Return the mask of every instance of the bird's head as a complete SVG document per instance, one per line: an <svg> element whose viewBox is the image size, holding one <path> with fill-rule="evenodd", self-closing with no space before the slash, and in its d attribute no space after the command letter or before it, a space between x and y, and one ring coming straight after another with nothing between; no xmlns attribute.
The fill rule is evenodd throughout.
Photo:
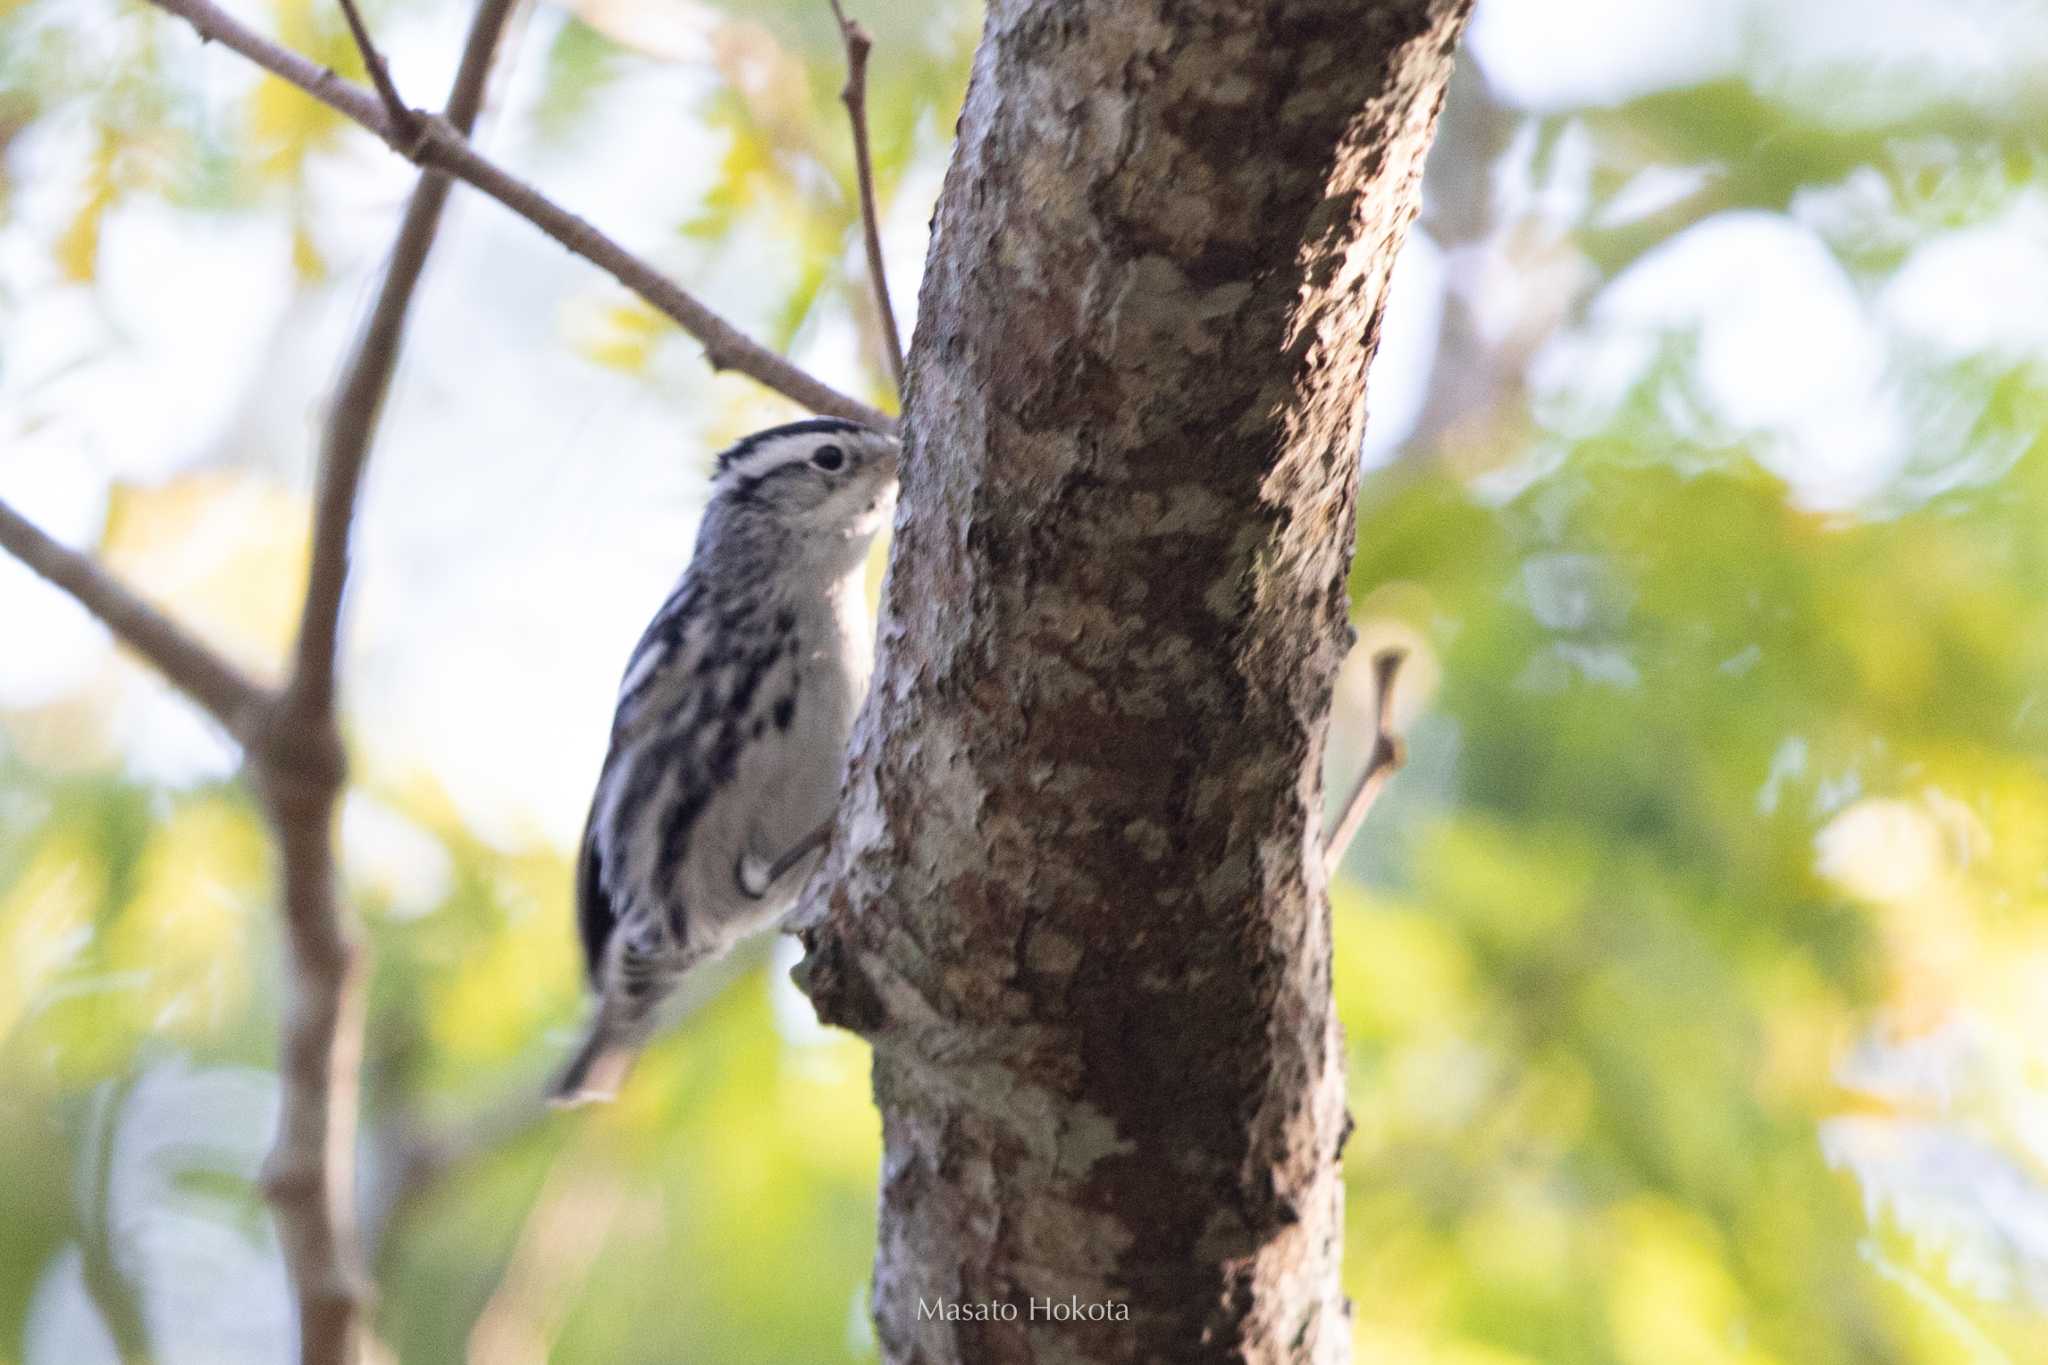
<svg viewBox="0 0 2048 1365"><path fill-rule="evenodd" d="M714 476L714 506L722 504L727 515L748 521L773 523L834 560L855 564L892 512L897 484L899 444L895 436L841 418L817 418L771 428L745 437L719 455Z"/></svg>

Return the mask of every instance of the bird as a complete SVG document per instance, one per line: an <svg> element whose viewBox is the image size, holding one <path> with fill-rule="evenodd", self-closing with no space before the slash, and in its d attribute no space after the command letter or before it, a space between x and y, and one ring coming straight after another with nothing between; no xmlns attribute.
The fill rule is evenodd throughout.
<svg viewBox="0 0 2048 1365"><path fill-rule="evenodd" d="M584 1039L552 1086L549 1099L562 1107L613 1098L639 1050L661 1026L662 1007L690 971L786 917L828 838L851 724L867 690L875 640L863 579L870 546L893 512L900 448L892 434L838 418L814 418L755 432L720 453L690 563L643 633L623 672L607 751L582 835L576 873L576 921L593 1005Z"/></svg>

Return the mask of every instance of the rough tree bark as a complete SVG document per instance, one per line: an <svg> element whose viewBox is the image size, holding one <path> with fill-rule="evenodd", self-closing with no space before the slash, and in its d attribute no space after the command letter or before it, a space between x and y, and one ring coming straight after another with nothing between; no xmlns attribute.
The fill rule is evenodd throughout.
<svg viewBox="0 0 2048 1365"><path fill-rule="evenodd" d="M821 1015L871 1039L885 1147L873 1311L890 1361L1336 1361L1349 1356L1348 1308L1339 1285L1344 1094L1319 837L1320 768L1334 672L1342 657L1363 387L1393 259L1417 207L1419 175L1469 0L993 0L937 217L911 362L905 477L874 689L861 721L804 977Z"/></svg>

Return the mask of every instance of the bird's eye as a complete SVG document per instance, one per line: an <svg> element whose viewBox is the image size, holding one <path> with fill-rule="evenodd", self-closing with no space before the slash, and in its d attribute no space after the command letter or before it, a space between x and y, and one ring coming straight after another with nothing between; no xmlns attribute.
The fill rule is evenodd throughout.
<svg viewBox="0 0 2048 1365"><path fill-rule="evenodd" d="M812 463L818 468L829 472L841 469L845 463L845 453L839 445L828 444L819 448L812 456Z"/></svg>

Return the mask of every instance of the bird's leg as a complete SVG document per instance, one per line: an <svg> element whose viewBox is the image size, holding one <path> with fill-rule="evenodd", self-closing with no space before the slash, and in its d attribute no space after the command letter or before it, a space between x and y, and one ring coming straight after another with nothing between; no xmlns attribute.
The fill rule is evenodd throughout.
<svg viewBox="0 0 2048 1365"><path fill-rule="evenodd" d="M824 847L830 836L832 824L829 820L804 837L795 847L773 862L744 853L735 865L735 883L744 895L756 899L764 898L780 880L811 854Z"/></svg>
<svg viewBox="0 0 2048 1365"><path fill-rule="evenodd" d="M775 862L770 872L769 883L773 884L798 865L813 852L823 849L829 841L834 823L828 820L807 835L792 849Z"/></svg>

